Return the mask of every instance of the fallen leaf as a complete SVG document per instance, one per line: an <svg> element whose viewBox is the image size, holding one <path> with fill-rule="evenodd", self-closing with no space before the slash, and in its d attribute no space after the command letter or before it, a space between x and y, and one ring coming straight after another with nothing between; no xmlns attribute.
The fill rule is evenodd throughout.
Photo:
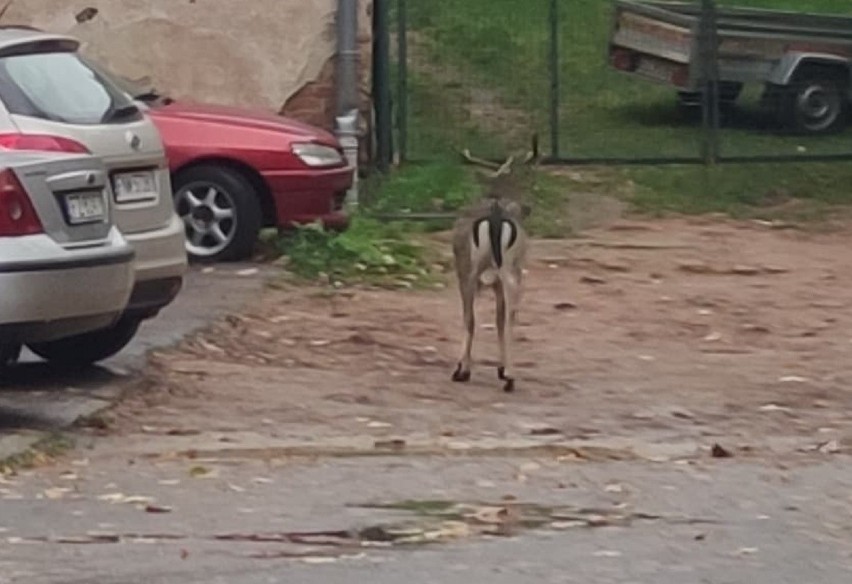
<svg viewBox="0 0 852 584"><path fill-rule="evenodd" d="M166 432L167 435L172 436L193 436L201 434L200 430L190 429L171 429Z"/></svg>
<svg viewBox="0 0 852 584"><path fill-rule="evenodd" d="M759 274L762 271L758 268L753 266L737 265L730 269L730 273L737 275L751 276Z"/></svg>
<svg viewBox="0 0 852 584"><path fill-rule="evenodd" d="M167 506L163 506L152 504L147 504L144 509L148 513L170 513L172 510L172 508Z"/></svg>
<svg viewBox="0 0 852 584"><path fill-rule="evenodd" d="M505 507L482 507L467 516L479 522L489 524L497 524L504 523L509 517L509 510Z"/></svg>
<svg viewBox="0 0 852 584"><path fill-rule="evenodd" d="M337 557L327 556L305 556L300 558L300 562L301 561L308 564L323 564L334 563L338 561Z"/></svg>
<svg viewBox="0 0 852 584"><path fill-rule="evenodd" d="M123 502L129 504L147 504L153 501L153 498L144 496L130 496L125 498Z"/></svg>
<svg viewBox="0 0 852 584"><path fill-rule="evenodd" d="M198 338L197 341L200 346L207 351L216 353L224 355L226 351L218 346L205 340L201 338Z"/></svg>
<svg viewBox="0 0 852 584"><path fill-rule="evenodd" d="M554 309L561 311L572 310L577 308L577 305L571 302L561 302L554 305Z"/></svg>
<svg viewBox="0 0 852 584"><path fill-rule="evenodd" d="M683 261L678 264L678 269L684 272L696 274L709 274L714 272L713 268L704 262L700 261L694 261L686 260L688 261Z"/></svg>
<svg viewBox="0 0 852 584"><path fill-rule="evenodd" d="M119 535L115 534L90 534L82 536L61 536L54 539L55 543L70 544L94 544L119 543L121 539Z"/></svg>
<svg viewBox="0 0 852 584"><path fill-rule="evenodd" d="M769 403L760 407L760 411L769 412L788 412L792 411L791 408L785 406L781 406L773 403Z"/></svg>
<svg viewBox="0 0 852 584"><path fill-rule="evenodd" d="M674 407L671 411L671 415L677 418L686 419L694 419L695 415L690 411L684 408Z"/></svg>
<svg viewBox="0 0 852 584"><path fill-rule="evenodd" d="M471 528L466 522L460 521L446 521L441 523L440 527L436 529L423 532L423 538L426 540L436 540L459 539L471 536Z"/></svg>
<svg viewBox="0 0 852 584"><path fill-rule="evenodd" d="M717 443L715 443L711 449L711 456L715 458L729 458L733 456L730 451L729 451Z"/></svg>
<svg viewBox="0 0 852 584"><path fill-rule="evenodd" d="M816 448L820 453L827 454L834 454L840 452L841 448L839 442L836 440L831 440L821 444Z"/></svg>
<svg viewBox="0 0 852 584"><path fill-rule="evenodd" d="M618 551L612 550L600 550L593 553L594 557L603 557L612 558L621 557L622 553Z"/></svg>
<svg viewBox="0 0 852 584"><path fill-rule="evenodd" d="M234 484L233 484L228 483L228 488L235 492L241 492L239 493L245 492L245 488L239 486Z"/></svg>
<svg viewBox="0 0 852 584"><path fill-rule="evenodd" d="M550 526L554 529L560 530L569 529L588 526L585 521L577 520L561 520L557 521L551 522Z"/></svg>
<svg viewBox="0 0 852 584"><path fill-rule="evenodd" d="M744 324L741 328L746 331L760 333L769 333L770 329L764 325L750 324Z"/></svg>
<svg viewBox="0 0 852 584"><path fill-rule="evenodd" d="M406 445L405 440L399 439L393 439L391 440L379 440L374 442L374 448L379 449L383 449L399 451L404 449Z"/></svg>
<svg viewBox="0 0 852 584"><path fill-rule="evenodd" d="M108 493L98 497L99 500L106 501L112 504L124 503L127 504L145 504L153 502L153 498L144 496L133 495L129 496L122 493Z"/></svg>
<svg viewBox="0 0 852 584"><path fill-rule="evenodd" d="M51 500L55 500L63 498L65 494L72 490L68 488L57 487L53 488L49 488L44 491L44 496Z"/></svg>
<svg viewBox="0 0 852 584"><path fill-rule="evenodd" d="M563 432L555 428L549 427L540 427L531 429L529 433L533 436L540 436L559 435Z"/></svg>
<svg viewBox="0 0 852 584"><path fill-rule="evenodd" d="M189 471L190 476L196 478L206 476L210 474L211 470L203 466L198 465L190 468Z"/></svg>

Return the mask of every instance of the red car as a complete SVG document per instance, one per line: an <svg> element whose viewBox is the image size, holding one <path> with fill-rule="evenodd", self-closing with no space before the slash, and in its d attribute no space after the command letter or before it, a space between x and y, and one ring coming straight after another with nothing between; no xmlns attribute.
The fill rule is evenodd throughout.
<svg viewBox="0 0 852 584"><path fill-rule="evenodd" d="M138 101L148 105L149 114L161 133L169 162L177 211L186 225L187 251L192 258L206 260L240 260L251 256L261 227L285 227L319 220L329 229L344 229L348 224L348 217L343 208L344 198L353 181L355 168L347 163L339 141L328 131L274 114L231 107L177 102L140 84L109 75Z"/></svg>

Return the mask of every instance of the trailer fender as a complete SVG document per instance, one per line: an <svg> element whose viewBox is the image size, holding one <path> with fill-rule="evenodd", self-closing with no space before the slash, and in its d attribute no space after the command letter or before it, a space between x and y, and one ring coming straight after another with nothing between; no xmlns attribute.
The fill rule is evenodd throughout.
<svg viewBox="0 0 852 584"><path fill-rule="evenodd" d="M778 63L771 71L767 79L768 83L785 86L790 84L798 71L809 65L817 65L837 67L845 70L848 76L852 71L852 64L848 59L841 56L826 53L808 52L789 52L784 54Z"/></svg>

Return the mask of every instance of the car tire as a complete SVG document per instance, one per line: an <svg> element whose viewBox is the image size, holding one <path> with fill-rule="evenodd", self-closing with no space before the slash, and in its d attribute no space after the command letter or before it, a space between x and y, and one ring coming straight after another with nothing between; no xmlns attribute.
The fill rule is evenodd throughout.
<svg viewBox="0 0 852 584"><path fill-rule="evenodd" d="M30 350L53 365L66 369L85 368L95 363L111 357L121 351L135 336L141 323L139 318L123 317L110 327L82 334L51 341L27 344Z"/></svg>
<svg viewBox="0 0 852 584"><path fill-rule="evenodd" d="M260 195L248 179L237 171L217 166L205 165L190 168L180 172L174 177L174 193L176 210L186 226L187 240L187 252L191 260L210 262L221 261L237 261L249 258L254 251L262 224L262 212ZM218 225L218 233L214 227Z"/></svg>
<svg viewBox="0 0 852 584"><path fill-rule="evenodd" d="M830 68L811 67L797 74L790 86L781 89L779 100L779 114L782 124L794 134L817 135L835 133L842 129L846 122L847 109L846 96L846 85L840 78L838 73Z"/></svg>

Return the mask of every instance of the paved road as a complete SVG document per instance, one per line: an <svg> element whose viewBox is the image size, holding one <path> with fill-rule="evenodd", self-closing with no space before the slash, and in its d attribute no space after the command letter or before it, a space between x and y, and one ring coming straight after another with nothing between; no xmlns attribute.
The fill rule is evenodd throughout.
<svg viewBox="0 0 852 584"><path fill-rule="evenodd" d="M13 437L22 430L48 430L61 428L68 425L78 418L102 407L115 395L115 380L144 366L146 352L153 348L171 345L190 333L229 312L238 310L257 295L263 285L265 272L257 266L245 264L234 264L210 269L192 268L187 277L184 289L173 304L168 307L156 318L143 325L138 336L122 353L98 367L72 377L54 373L31 354L24 355L22 364L12 372L10 382L0 389L0 458L20 447L20 442Z"/></svg>
<svg viewBox="0 0 852 584"><path fill-rule="evenodd" d="M419 457L328 459L310 462L245 460L207 461L138 459L130 466L125 458L100 458L96 449L86 466L70 464L10 480L0 508L0 583L205 584L225 583L374 584L475 584L496 583L669 584L845 584L852 580L852 545L848 536L852 472L845 457L824 456L814 464L784 471L755 461L709 460L693 465L639 462L594 464L506 457L468 459ZM478 537L460 532L451 539L408 548L380 547L356 548L249 541L251 537L293 531L362 529L413 518L411 514L364 509L358 505L386 501L419 500L482 501L498 505L507 494L523 502L660 516L618 526L590 527L563 520L553 528L512 531L501 537ZM124 499L130 495L152 497L170 513L146 513L143 505ZM200 464L211 470L207 476L192 476ZM89 538L95 533L108 537L99 543ZM222 540L230 534L243 541Z"/></svg>

